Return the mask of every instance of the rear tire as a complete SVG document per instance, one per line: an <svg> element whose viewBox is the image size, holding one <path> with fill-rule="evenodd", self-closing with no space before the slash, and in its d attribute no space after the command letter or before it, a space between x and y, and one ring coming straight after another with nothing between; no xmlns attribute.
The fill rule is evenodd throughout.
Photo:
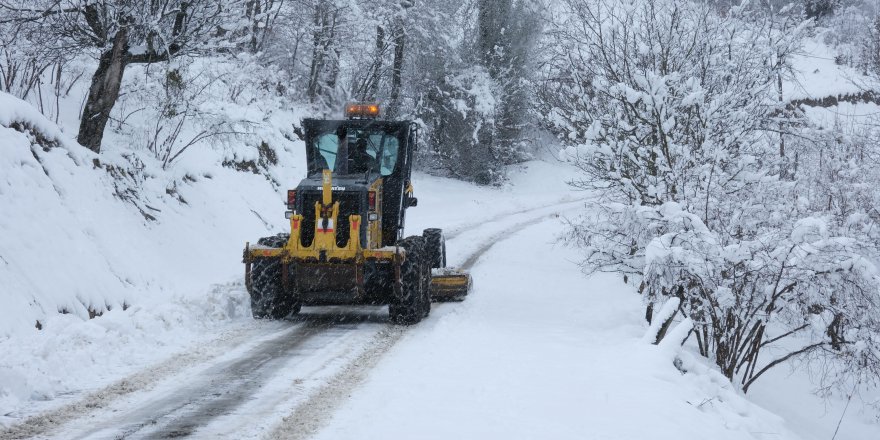
<svg viewBox="0 0 880 440"><path fill-rule="evenodd" d="M423 286L423 290L422 319L430 315L432 304L431 294L431 290L432 274L431 269L427 263L426 263L424 268L422 280Z"/></svg>
<svg viewBox="0 0 880 440"><path fill-rule="evenodd" d="M426 271L430 277L430 270L425 258L425 241L422 237L412 236L398 242L398 246L404 249L406 256L401 266L401 277L402 291L400 297L395 296L389 306L389 313L391 321L396 324L405 325L416 324L430 312L430 302L429 293L426 277Z"/></svg>
<svg viewBox="0 0 880 440"><path fill-rule="evenodd" d="M282 280L282 266L279 258L259 258L252 262L249 282L252 314L255 319L281 319L291 314L299 313L301 306L289 293L284 291ZM285 234L280 234L275 236L258 239L258 244L279 249L287 242L289 235Z"/></svg>
<svg viewBox="0 0 880 440"><path fill-rule="evenodd" d="M423 230L423 237L425 241L427 258L431 268L446 268L446 252L445 237L442 232L442 229L436 228L431 228Z"/></svg>

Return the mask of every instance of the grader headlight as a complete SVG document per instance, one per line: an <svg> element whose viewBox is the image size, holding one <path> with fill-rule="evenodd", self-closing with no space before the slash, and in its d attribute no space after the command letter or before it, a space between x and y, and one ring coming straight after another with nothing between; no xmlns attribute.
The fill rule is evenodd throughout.
<svg viewBox="0 0 880 440"><path fill-rule="evenodd" d="M369 191L368 194L368 202L369 210L371 211L375 211L376 209L376 199L377 199L375 191Z"/></svg>

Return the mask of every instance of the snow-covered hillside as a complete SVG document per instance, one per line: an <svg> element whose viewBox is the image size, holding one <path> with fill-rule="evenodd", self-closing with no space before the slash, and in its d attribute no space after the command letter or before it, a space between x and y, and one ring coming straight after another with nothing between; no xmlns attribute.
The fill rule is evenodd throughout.
<svg viewBox="0 0 880 440"><path fill-rule="evenodd" d="M116 368L139 366L144 359L138 346L145 343L150 347L173 344L188 330L203 329L205 322L240 315L241 298L231 300L210 289L213 283L225 282L239 272L243 243L277 229L285 223L281 192L264 176L223 167L214 151L197 152L190 157L191 163L165 172L146 156L104 154L99 157L74 142L30 105L5 94L0 94L0 205L0 297L4 306L0 308L0 399L5 413L32 399L44 400L69 391L73 384L99 381ZM271 171L278 181L289 181L302 164L299 145L278 145L284 154L279 169Z"/></svg>
<svg viewBox="0 0 880 440"><path fill-rule="evenodd" d="M174 172L164 172L140 156L141 170L122 157L98 156L76 144L29 105L2 93L0 107L2 111L3 161L0 174L3 178L0 248L4 257L0 278L5 299L0 322L0 335L6 336L39 326L49 326L60 310L81 319L130 305L143 305L145 298L171 299L171 292L181 295L216 281L239 263L241 245L247 238L283 225L281 197L264 176L223 168L209 154L191 158L210 161L208 166L176 168ZM284 166L296 173L300 157L292 157Z"/></svg>

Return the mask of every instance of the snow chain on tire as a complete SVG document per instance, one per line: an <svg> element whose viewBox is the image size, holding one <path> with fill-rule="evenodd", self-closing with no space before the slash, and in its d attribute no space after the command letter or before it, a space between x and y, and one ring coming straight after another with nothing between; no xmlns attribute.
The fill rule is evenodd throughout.
<svg viewBox="0 0 880 440"><path fill-rule="evenodd" d="M279 258L260 258L253 261L251 268L250 281L251 288L250 292L252 314L254 318L260 318L281 319L289 315L299 313L301 306L284 289L282 283L282 266ZM284 246L289 238L289 234L279 234L275 236L261 238L257 241L259 245L277 248Z"/></svg>
<svg viewBox="0 0 880 440"><path fill-rule="evenodd" d="M446 252L445 237L442 232L442 229L436 228L431 228L423 230L423 235L426 245L426 254L431 268L446 268Z"/></svg>
<svg viewBox="0 0 880 440"><path fill-rule="evenodd" d="M429 314L431 305L429 288L430 276L430 268L426 258L424 237L412 236L401 240L398 244L406 253L405 259L401 266L401 273L402 293L400 297L395 297L389 306L389 313L392 323L404 325L413 325Z"/></svg>

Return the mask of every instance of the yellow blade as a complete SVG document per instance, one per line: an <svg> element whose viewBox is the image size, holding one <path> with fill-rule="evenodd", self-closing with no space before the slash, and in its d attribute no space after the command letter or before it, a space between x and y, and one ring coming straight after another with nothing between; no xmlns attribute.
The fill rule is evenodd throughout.
<svg viewBox="0 0 880 440"><path fill-rule="evenodd" d="M469 274L465 272L448 269L441 269L432 276L431 293L432 299L437 301L450 300L462 300L469 292L472 285L472 280Z"/></svg>

